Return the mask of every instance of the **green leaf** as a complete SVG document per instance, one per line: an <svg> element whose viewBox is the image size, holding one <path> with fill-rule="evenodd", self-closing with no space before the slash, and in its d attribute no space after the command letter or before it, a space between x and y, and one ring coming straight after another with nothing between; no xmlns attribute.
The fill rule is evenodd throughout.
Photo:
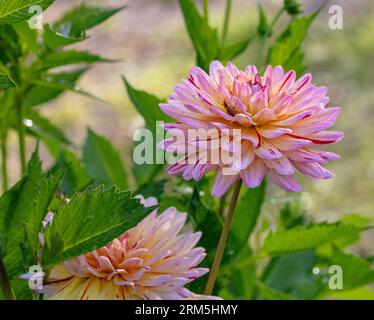
<svg viewBox="0 0 374 320"><path fill-rule="evenodd" d="M261 250L262 254L267 255L277 255L294 252L301 251L308 249L314 248L322 244L333 242L354 234L358 234L364 230L350 225L338 224L317 224L306 227L297 227L287 230L269 234Z"/></svg>
<svg viewBox="0 0 374 320"><path fill-rule="evenodd" d="M288 67L293 67L292 61L295 55L298 52L310 26L319 12L318 10L310 16L305 16L298 18L293 19L290 23L286 29L275 42L269 51L268 59L268 63L274 66L277 65L286 65L287 63Z"/></svg>
<svg viewBox="0 0 374 320"><path fill-rule="evenodd" d="M368 286L363 286L365 287L362 287L350 290L339 290L331 291L330 296L331 297L335 299L354 300L374 300L374 290Z"/></svg>
<svg viewBox="0 0 374 320"><path fill-rule="evenodd" d="M334 246L333 253L328 265L337 265L341 267L343 271L343 289L348 290L367 285L374 283L374 270L370 262L360 257L345 253L338 248Z"/></svg>
<svg viewBox="0 0 374 320"><path fill-rule="evenodd" d="M145 208L135 199L131 199L130 192L120 192L114 187L107 189L101 187L94 189L89 189L82 193L76 194L69 203L62 206L58 211L51 226L46 229L45 235L46 245L43 251L42 258L42 263L47 268L64 261L101 247L105 245L139 223L145 216L151 212L155 208Z"/></svg>
<svg viewBox="0 0 374 320"><path fill-rule="evenodd" d="M87 38L81 37L76 37L66 36L54 30L47 24L44 27L43 39L45 44L51 49L54 50L61 47L71 44L79 42L84 40Z"/></svg>
<svg viewBox="0 0 374 320"><path fill-rule="evenodd" d="M317 262L317 258L315 254L312 250L305 251L288 254L278 257L273 258L262 276L263 283L268 287L292 296L299 299L312 299L317 297L323 290L326 286L322 282L322 277L316 277L312 271Z"/></svg>
<svg viewBox="0 0 374 320"><path fill-rule="evenodd" d="M256 286L260 293L263 299L268 300L295 300L295 298L290 295L280 291L278 291L273 288L268 287L261 283L257 283Z"/></svg>
<svg viewBox="0 0 374 320"><path fill-rule="evenodd" d="M261 4L259 2L258 4L259 20L259 24L257 30L257 34L261 37L270 36L272 31L267 21L267 19L263 8Z"/></svg>
<svg viewBox="0 0 374 320"><path fill-rule="evenodd" d="M246 245L238 252L233 251L228 248L226 249L216 284L215 292L228 292L237 299L252 299L255 287L254 287L256 276L256 266L252 251L248 245Z"/></svg>
<svg viewBox="0 0 374 320"><path fill-rule="evenodd" d="M58 171L55 175L48 177L42 173L41 166L37 149L34 153L29 163L26 176L0 198L0 236L1 234L0 244L5 254L5 262L8 274L12 277L22 272L26 272L29 266L34 265L36 251L39 244L38 234L41 229L43 219L47 212L49 205L61 179L66 169L66 167Z"/></svg>
<svg viewBox="0 0 374 320"><path fill-rule="evenodd" d="M35 15L34 10L30 13L29 11L32 6L36 5L42 8L43 10L49 7L55 0L0 0L0 24L9 24L27 20Z"/></svg>
<svg viewBox="0 0 374 320"><path fill-rule="evenodd" d="M132 172L137 184L139 188L152 182L162 171L164 167L164 165L160 164L136 164L134 163L132 168Z"/></svg>
<svg viewBox="0 0 374 320"><path fill-rule="evenodd" d="M201 267L211 268L215 254L222 228L222 223L216 213L202 203L197 187L195 187L188 206L187 210L190 218L196 231L204 231L198 245L206 249L207 256L201 264ZM190 286L191 289L196 292L202 292L205 286L207 275L194 281Z"/></svg>
<svg viewBox="0 0 374 320"><path fill-rule="evenodd" d="M261 280L266 287L277 291L298 299L312 299L317 297L324 289L326 285L322 281L322 277L317 277L311 272L316 265L318 259L312 250L305 251L282 255L282 256L273 258L265 270L261 278ZM268 295L268 292L263 292L259 291L266 299Z"/></svg>
<svg viewBox="0 0 374 320"><path fill-rule="evenodd" d="M136 192L136 194L142 195L146 198L151 197L155 197L160 201L162 196L164 192L165 185L167 181L168 180L162 180L152 181L141 186Z"/></svg>
<svg viewBox="0 0 374 320"><path fill-rule="evenodd" d="M227 245L218 280L219 284L224 287L228 286L229 291L238 298L251 299L253 291L253 281L255 278L255 267L253 261L245 262L252 257L252 253L249 247L248 243L250 235L256 226L257 220L261 212L261 208L265 198L266 185L263 182L260 186L254 189L244 188L241 191L239 200L234 215Z"/></svg>
<svg viewBox="0 0 374 320"><path fill-rule="evenodd" d="M38 55L39 54L38 35L37 30L35 29L31 29L28 24L28 23L24 21L13 25L14 30L15 29L26 49L25 51L29 50L34 53Z"/></svg>
<svg viewBox="0 0 374 320"><path fill-rule="evenodd" d="M64 133L60 129L55 126L47 119L43 117L37 112L31 110L27 110L26 117L34 123L28 128L30 130L39 137L47 137L55 140L63 144L70 144L70 141L65 137Z"/></svg>
<svg viewBox="0 0 374 320"><path fill-rule="evenodd" d="M83 32L96 26L103 22L126 7L124 6L116 8L108 7L101 7L89 6L83 3L82 5L75 7L66 13L61 20L57 21L54 25L55 29L61 31L65 30L66 35L74 37L80 37Z"/></svg>
<svg viewBox="0 0 374 320"><path fill-rule="evenodd" d="M33 80L32 83L33 84L39 87L44 87L44 90L53 90L54 93L58 92L69 91L73 92L92 99L99 101L103 103L109 103L104 100L90 93L83 90L78 86L71 82L64 80L62 80L51 77L52 78L48 78L45 80ZM49 96L51 95L50 93Z"/></svg>
<svg viewBox="0 0 374 320"><path fill-rule="evenodd" d="M96 184L115 185L124 191L128 186L127 177L120 154L112 145L110 141L103 137L96 134L92 131L88 130L87 136L83 152L83 160L90 177L94 179Z"/></svg>
<svg viewBox="0 0 374 320"><path fill-rule="evenodd" d="M147 127L152 131L154 139L156 136L157 126L156 121L172 122L173 120L160 110L159 104L163 101L157 97L148 93L135 89L124 77L123 79L124 83L129 97L136 109L144 119ZM147 183L155 177L163 169L164 165L152 164L146 164L140 165L134 164L133 169L133 173L139 186ZM155 155L158 150L156 148L156 139L153 140L153 155L155 160Z"/></svg>
<svg viewBox="0 0 374 320"><path fill-rule="evenodd" d="M266 183L264 182L258 187L253 189L249 188L242 188L239 200L234 216L231 229L233 236L232 245L236 247L231 250L240 250L243 246L247 244L250 235L256 226L257 220L261 212L262 205L265 199Z"/></svg>
<svg viewBox="0 0 374 320"><path fill-rule="evenodd" d="M17 301L18 300L33 300L33 296L32 295L33 293L29 286L28 281L18 278L14 278L11 282L11 287L15 295Z"/></svg>
<svg viewBox="0 0 374 320"><path fill-rule="evenodd" d="M92 54L88 52L83 51L69 50L66 51L60 51L54 52L45 57L40 63L39 61L40 69L49 69L58 67L63 66L75 64L91 64L99 62L106 62L111 63L116 61L110 60L97 55Z"/></svg>
<svg viewBox="0 0 374 320"><path fill-rule="evenodd" d="M163 113L158 105L164 101L159 98L146 92L138 90L131 86L129 82L124 78L123 78L129 97L136 109L141 115L145 120L147 126L153 133L156 132L156 122L159 121L169 122L172 121L170 117Z"/></svg>
<svg viewBox="0 0 374 320"><path fill-rule="evenodd" d="M68 150L64 149L61 153L59 160L56 165L58 169L59 168L69 163L70 167L61 182L60 186L60 190L68 197L72 197L75 192L81 191L87 187L92 182L92 178L90 178L86 170L82 164L74 153Z"/></svg>
<svg viewBox="0 0 374 320"><path fill-rule="evenodd" d="M304 60L305 55L303 51L300 48L293 54L292 59L288 60L283 66L284 70L293 70L295 71L297 75L302 75L305 71L306 68Z"/></svg>
<svg viewBox="0 0 374 320"><path fill-rule="evenodd" d="M19 59L22 55L22 48L19 37L13 26L9 25L0 25L0 61L3 65L1 72L9 75L9 71L5 66L10 66L14 64L14 59Z"/></svg>
<svg viewBox="0 0 374 320"><path fill-rule="evenodd" d="M352 213L354 214L349 214L342 217L341 221L346 224L350 224L359 227L364 227L368 226L372 221L373 223L374 218L373 217Z"/></svg>
<svg viewBox="0 0 374 320"><path fill-rule="evenodd" d="M52 100L56 98L65 91L63 87L59 86L55 87L48 86L48 91L45 85L33 85L27 93L24 99L23 106L25 109L35 106ZM59 84L64 83L68 83L69 87L73 87L78 79L89 69L84 68L75 71L58 73L49 74L45 77L52 83L56 83Z"/></svg>
<svg viewBox="0 0 374 320"><path fill-rule="evenodd" d="M220 48L217 30L210 27L207 22L200 14L193 0L180 0L180 5L184 16L185 24L194 47L197 54L197 59L199 66L206 70L208 68L211 61L218 58L219 54Z"/></svg>
<svg viewBox="0 0 374 320"><path fill-rule="evenodd" d="M230 45L228 45L222 48L222 51L220 55L220 60L224 63L231 60L235 58L245 51L252 39L252 37L249 38Z"/></svg>
<svg viewBox="0 0 374 320"><path fill-rule="evenodd" d="M0 89L12 88L16 87L16 85L14 81L13 81L11 77L5 74L1 74L0 72Z"/></svg>

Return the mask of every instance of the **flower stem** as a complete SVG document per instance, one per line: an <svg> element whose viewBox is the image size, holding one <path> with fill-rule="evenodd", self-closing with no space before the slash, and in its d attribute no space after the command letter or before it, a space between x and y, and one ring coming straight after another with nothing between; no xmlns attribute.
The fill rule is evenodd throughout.
<svg viewBox="0 0 374 320"><path fill-rule="evenodd" d="M3 192L7 191L8 187L8 182L7 163L7 134L5 130L2 130L1 135L1 148L2 168L2 190Z"/></svg>
<svg viewBox="0 0 374 320"><path fill-rule="evenodd" d="M16 103L17 105L17 124L19 143L19 153L20 157L21 169L22 174L25 172L26 168L26 158L25 139L26 133L24 123L23 124L24 116L24 112L23 108L22 103L18 98Z"/></svg>
<svg viewBox="0 0 374 320"><path fill-rule="evenodd" d="M266 33L261 40L260 46L256 62L256 65L259 66L262 56L265 45L268 38L271 34L273 30L274 27L285 10L284 6L282 6L282 7L277 13L271 23Z"/></svg>
<svg viewBox="0 0 374 320"><path fill-rule="evenodd" d="M238 199L242 183L241 178L235 185L234 189L228 210L228 212L221 234L212 266L210 271L208 280L206 285L204 294L211 295L213 291L214 286L218 273L219 269L223 256L230 229Z"/></svg>
<svg viewBox="0 0 374 320"><path fill-rule="evenodd" d="M221 42L221 46L223 47L227 36L230 19L231 10L232 4L232 0L226 0L225 16L224 19L222 37Z"/></svg>
<svg viewBox="0 0 374 320"><path fill-rule="evenodd" d="M205 21L208 23L208 0L203 0L203 13Z"/></svg>
<svg viewBox="0 0 374 320"><path fill-rule="evenodd" d="M15 300L14 297L10 284L9 279L7 275L4 263L1 254L0 256L0 286L3 292L4 296L6 300Z"/></svg>
<svg viewBox="0 0 374 320"><path fill-rule="evenodd" d="M220 203L219 207L218 212L219 217L224 217L224 211L226 203L227 197L227 193L225 193L220 199Z"/></svg>

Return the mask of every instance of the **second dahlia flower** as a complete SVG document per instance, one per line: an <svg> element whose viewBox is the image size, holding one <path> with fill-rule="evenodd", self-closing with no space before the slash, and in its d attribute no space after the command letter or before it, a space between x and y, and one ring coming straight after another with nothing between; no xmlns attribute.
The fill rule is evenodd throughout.
<svg viewBox="0 0 374 320"><path fill-rule="evenodd" d="M217 170L212 194L218 197L223 195L238 179L242 179L246 186L252 188L259 186L266 174L277 185L288 191L295 192L301 191L301 187L293 175L298 171L307 176L317 179L329 179L334 175L321 165L327 162L338 159L339 155L329 152L315 149L316 146L334 143L342 139L344 133L335 131L325 131L335 123L341 108L327 108L329 100L326 87L318 87L312 84L312 74L306 74L297 80L295 71L284 72L281 66L267 67L263 75L259 74L255 66L250 65L243 72L229 62L226 68L219 61L213 61L210 66L209 75L196 66L192 68L188 79L177 85L167 104L160 104L162 110L178 122L165 124L164 128L172 134L173 138L164 140L161 145L165 150L179 153L183 155L177 162L168 168L168 172L173 175L183 174L183 178L199 180L208 170ZM212 144L203 145L196 140L185 137L190 129L203 129L208 130L213 128L221 132L217 145L213 149ZM238 153L232 141L238 137L234 129L240 132L240 156L230 163L217 162L213 163L204 151L210 150L211 154ZM197 145L195 153L175 145L175 137L185 139L185 145ZM233 174L225 174L224 168L232 168ZM228 135L227 139L223 140L222 135Z"/></svg>
<svg viewBox="0 0 374 320"><path fill-rule="evenodd" d="M91 300L148 300L169 299L173 300L186 299L209 299L214 297L195 295L183 286L207 273L208 269L195 267L205 258L205 250L199 247L195 247L201 236L201 232L191 233L180 233L186 221L186 214L179 212L174 208L170 208L159 215L154 211L137 225L107 245L99 249L68 261L53 268L49 278L42 291L48 299ZM158 201L152 198L146 200L140 198L144 205L153 205Z"/></svg>

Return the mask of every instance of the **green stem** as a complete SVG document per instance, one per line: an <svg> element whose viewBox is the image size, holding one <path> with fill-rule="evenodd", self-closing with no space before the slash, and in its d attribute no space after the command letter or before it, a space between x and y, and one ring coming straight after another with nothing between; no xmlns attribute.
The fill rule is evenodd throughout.
<svg viewBox="0 0 374 320"><path fill-rule="evenodd" d="M283 13L285 12L285 8L283 6L277 13L273 19L265 35L262 37L258 54L256 61L256 64L259 68L261 60L264 48L267 40L271 34L272 31L274 27Z"/></svg>
<svg viewBox="0 0 374 320"><path fill-rule="evenodd" d="M26 169L26 153L25 140L26 132L24 124L24 112L22 104L22 98L21 100L19 96L16 100L17 116L17 124L19 143L19 149L21 168L22 175L23 175Z"/></svg>
<svg viewBox="0 0 374 320"><path fill-rule="evenodd" d="M232 0L226 0L225 16L224 19L222 37L221 41L221 45L223 48L228 32L229 25L230 19L231 10L232 4Z"/></svg>
<svg viewBox="0 0 374 320"><path fill-rule="evenodd" d="M4 130L2 130L1 137L1 147L2 167L2 184L3 192L7 191L8 187L8 182L7 163L7 132Z"/></svg>
<svg viewBox="0 0 374 320"><path fill-rule="evenodd" d="M208 23L208 0L203 0L203 13L205 21Z"/></svg>
<svg viewBox="0 0 374 320"><path fill-rule="evenodd" d="M241 187L242 183L241 178L235 185L227 215L221 234L212 266L210 271L208 280L205 289L204 294L211 295L213 291L215 282L218 274L219 269L223 256L226 244L231 226Z"/></svg>
<svg viewBox="0 0 374 320"><path fill-rule="evenodd" d="M224 211L226 203L227 195L227 193L225 194L220 198L220 202L218 212L219 217L224 217Z"/></svg>
<svg viewBox="0 0 374 320"><path fill-rule="evenodd" d="M4 296L6 300L15 300L10 284L2 257L0 254L0 286L3 292Z"/></svg>

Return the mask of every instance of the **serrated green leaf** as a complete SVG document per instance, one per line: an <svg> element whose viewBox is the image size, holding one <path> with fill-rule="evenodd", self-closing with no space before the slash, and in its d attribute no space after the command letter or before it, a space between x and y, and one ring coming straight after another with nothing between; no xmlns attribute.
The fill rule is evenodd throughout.
<svg viewBox="0 0 374 320"><path fill-rule="evenodd" d="M333 242L354 234L358 234L364 230L350 225L338 224L318 224L316 225L312 225L308 227L297 227L287 230L269 234L265 240L264 244L261 250L262 254L267 255L277 255L305 250L313 248L325 243Z"/></svg>
<svg viewBox="0 0 374 320"><path fill-rule="evenodd" d="M116 61L108 59L95 55L85 51L68 50L66 51L57 51L50 54L46 56L43 60L39 62L39 67L36 68L42 70L46 69L50 69L62 66L78 64L91 64L99 62L104 62L111 63Z"/></svg>
<svg viewBox="0 0 374 320"><path fill-rule="evenodd" d="M30 19L36 13L33 11L29 12L30 8L35 5L41 7L43 10L49 7L55 0L0 0L0 24L9 24L18 22Z"/></svg>
<svg viewBox="0 0 374 320"><path fill-rule="evenodd" d="M83 160L89 176L94 179L96 184L115 185L120 189L124 190L128 187L127 176L120 154L112 145L110 141L103 137L96 134L91 130L88 130L87 136L83 151Z"/></svg>
<svg viewBox="0 0 374 320"><path fill-rule="evenodd" d="M29 163L26 176L18 183L0 198L0 224L1 246L5 255L4 259L8 274L12 277L22 272L26 272L29 266L34 265L36 250L39 244L38 233L41 229L43 219L47 212L49 204L66 169L59 170L55 175L48 177L42 173L40 159L39 161L38 151L35 151Z"/></svg>
<svg viewBox="0 0 374 320"><path fill-rule="evenodd" d="M210 27L207 22L200 14L193 0L180 0L179 2L184 16L185 24L194 47L197 54L197 59L199 66L206 70L208 68L211 61L218 58L220 49L217 30Z"/></svg>
<svg viewBox="0 0 374 320"><path fill-rule="evenodd" d="M82 193L78 193L71 199L69 203L62 206L58 211L51 226L47 228L45 233L46 245L43 251L42 260L44 266L49 267L101 247L105 245L139 223L150 212L155 208L145 208L135 199L131 199L130 192L120 192L113 187L106 189L103 186L95 189L89 189Z"/></svg>
<svg viewBox="0 0 374 320"><path fill-rule="evenodd" d="M337 265L341 267L343 272L343 290L348 290L367 285L374 283L374 269L371 265L371 263L363 258L351 254L347 254L338 248L334 246L332 257L329 261L329 265Z"/></svg>
<svg viewBox="0 0 374 320"><path fill-rule="evenodd" d="M1 74L0 72L0 89L4 89L11 88L17 87L16 86L15 82L11 79L11 77L5 74Z"/></svg>
<svg viewBox="0 0 374 320"><path fill-rule="evenodd" d="M27 93L24 99L23 106L25 109L47 102L56 98L65 91L64 88L58 87L52 88L50 85L46 91L46 86L42 85L33 85ZM66 83L70 84L70 87L73 87L78 79L89 69L83 68L75 71L58 73L49 74L45 77L51 81L48 82L57 83Z"/></svg>
<svg viewBox="0 0 374 320"><path fill-rule="evenodd" d="M125 6L120 7L116 8L110 7L103 7L89 6L85 4L81 5L73 8L64 15L63 18L58 21L54 24L54 29L61 31L65 30L66 35L74 37L79 37L83 32L96 26L103 22L112 16L125 8Z"/></svg>
<svg viewBox="0 0 374 320"><path fill-rule="evenodd" d="M267 287L299 299L312 299L317 297L323 289L327 286L322 283L322 277L317 277L312 273L312 269L316 266L317 258L313 250L308 250L304 251L283 255L272 259L261 276L262 283Z"/></svg>
<svg viewBox="0 0 374 320"><path fill-rule="evenodd" d="M54 30L53 30L48 24L44 26L43 40L47 47L53 50L71 44L79 42L85 40L85 37L76 37L66 36Z"/></svg>
<svg viewBox="0 0 374 320"><path fill-rule="evenodd" d="M256 286L260 293L263 299L268 300L295 300L295 298L290 295L280 291L275 290L274 288L268 287L261 283L257 283Z"/></svg>

